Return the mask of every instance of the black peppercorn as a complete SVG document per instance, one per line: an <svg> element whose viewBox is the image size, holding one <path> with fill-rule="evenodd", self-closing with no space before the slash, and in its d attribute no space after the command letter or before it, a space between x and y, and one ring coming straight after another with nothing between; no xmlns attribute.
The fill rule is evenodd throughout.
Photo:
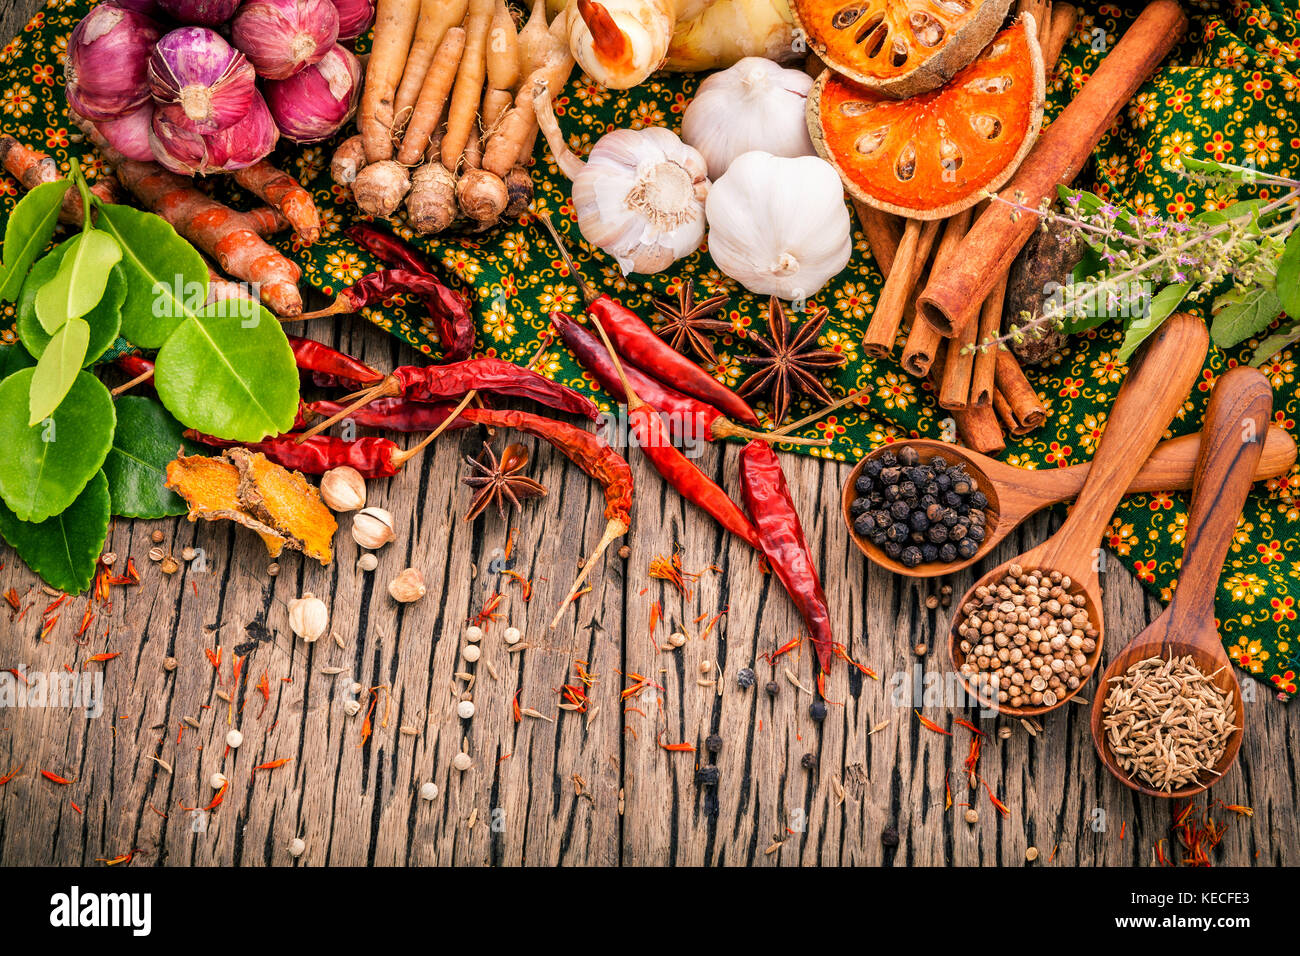
<svg viewBox="0 0 1300 956"><path fill-rule="evenodd" d="M980 525L972 525L967 534L966 540L972 540L977 544L981 543L985 538L986 534L984 526Z"/></svg>
<svg viewBox="0 0 1300 956"><path fill-rule="evenodd" d="M936 475L935 482L939 490L940 494L949 490L951 485L952 479L945 473Z"/></svg>
<svg viewBox="0 0 1300 956"><path fill-rule="evenodd" d="M809 713L812 719L819 722L825 719L827 715L827 705L822 700L814 700L809 708Z"/></svg>
<svg viewBox="0 0 1300 956"><path fill-rule="evenodd" d="M770 680L766 685L766 691L770 698L775 698L779 693L779 684L774 680Z"/></svg>
<svg viewBox="0 0 1300 956"><path fill-rule="evenodd" d="M968 503L972 509L983 509L987 507L988 503L987 497L981 492L977 490L972 493L968 498Z"/></svg>
<svg viewBox="0 0 1300 956"><path fill-rule="evenodd" d="M719 769L715 766L701 766L697 772L696 777L697 781L700 785L709 787L716 786L719 781Z"/></svg>
<svg viewBox="0 0 1300 956"><path fill-rule="evenodd" d="M941 523L936 525L932 525L927 532L927 538L929 542L936 544L942 544L948 540L948 527Z"/></svg>
<svg viewBox="0 0 1300 956"><path fill-rule="evenodd" d="M904 446L899 450L897 458L899 462L906 466L915 466L919 460L919 455L913 446Z"/></svg>
<svg viewBox="0 0 1300 956"><path fill-rule="evenodd" d="M863 467L863 474L867 475L873 478L878 476L883 467L881 460L877 458L867 460Z"/></svg>
<svg viewBox="0 0 1300 956"><path fill-rule="evenodd" d="M855 517L853 524L854 531L865 536L875 530L875 522L869 514L862 514Z"/></svg>
<svg viewBox="0 0 1300 956"><path fill-rule="evenodd" d="M856 517L868 511L871 506L869 500L863 497L853 499L850 505L850 516Z"/></svg>
<svg viewBox="0 0 1300 956"><path fill-rule="evenodd" d="M938 560L948 563L956 561L958 557L958 553L956 545L950 543L946 543L938 548Z"/></svg>
<svg viewBox="0 0 1300 956"><path fill-rule="evenodd" d="M879 477L882 483L887 486L896 485L899 481L901 477L901 470L895 466L886 466L880 473Z"/></svg>
<svg viewBox="0 0 1300 956"><path fill-rule="evenodd" d="M812 753L805 753L800 760L801 767L806 770L814 770L817 766L817 757Z"/></svg>
<svg viewBox="0 0 1300 956"><path fill-rule="evenodd" d="M740 668L737 672L737 683L742 688L747 688L751 687L755 684L756 678L754 670L747 668Z"/></svg>
<svg viewBox="0 0 1300 956"><path fill-rule="evenodd" d="M902 521L907 519L911 512L911 508L908 502L903 500L896 500L890 506L889 511L892 517L896 520Z"/></svg>
<svg viewBox="0 0 1300 956"><path fill-rule="evenodd" d="M722 748L723 741L720 735L716 734L711 734L706 738L705 745L707 750L713 754L717 754Z"/></svg>
<svg viewBox="0 0 1300 956"><path fill-rule="evenodd" d="M860 473L855 483L855 489L857 493L864 496L870 494L875 488L875 484L872 477L864 471Z"/></svg>
<svg viewBox="0 0 1300 956"><path fill-rule="evenodd" d="M894 451L886 451L881 454L880 459L881 462L884 467L892 467L897 466L898 460Z"/></svg>
<svg viewBox="0 0 1300 956"><path fill-rule="evenodd" d="M886 529L886 536L887 540L901 543L905 541L910 533L910 530L907 525L900 523L896 523Z"/></svg>
<svg viewBox="0 0 1300 956"><path fill-rule="evenodd" d="M900 557L902 549L902 545L895 541L887 541L882 545L882 549L887 557L896 560Z"/></svg>
<svg viewBox="0 0 1300 956"><path fill-rule="evenodd" d="M904 548L899 556L899 560L907 567L915 567L922 563L923 557L921 550L915 546L909 546Z"/></svg>
<svg viewBox="0 0 1300 956"><path fill-rule="evenodd" d="M894 848L898 846L900 842L899 835L897 829L892 825L884 828L881 834L881 841L883 846L890 848Z"/></svg>
<svg viewBox="0 0 1300 956"><path fill-rule="evenodd" d="M886 534L883 530L875 529L869 535L869 540L874 544L881 547L887 540Z"/></svg>
<svg viewBox="0 0 1300 956"><path fill-rule="evenodd" d="M972 538L968 537L958 542L956 550L958 555L963 559L971 558L978 552L978 545Z"/></svg>
<svg viewBox="0 0 1300 956"><path fill-rule="evenodd" d="M917 511L911 514L908 520L910 527L915 531L925 531L931 523L923 512Z"/></svg>
<svg viewBox="0 0 1300 956"><path fill-rule="evenodd" d="M924 544L926 539L924 533L920 532L912 532L908 537L908 541L913 544L919 545Z"/></svg>
<svg viewBox="0 0 1300 956"><path fill-rule="evenodd" d="M960 495L967 495L971 492L972 488L968 478L963 477L953 482L952 491Z"/></svg>
<svg viewBox="0 0 1300 956"><path fill-rule="evenodd" d="M920 545L923 562L933 562L939 559L940 549L934 544L925 543Z"/></svg>
<svg viewBox="0 0 1300 956"><path fill-rule="evenodd" d="M932 523L943 521L945 511L944 507L936 502L926 507L926 517Z"/></svg>
<svg viewBox="0 0 1300 956"><path fill-rule="evenodd" d="M969 526L959 521L948 529L948 539L951 541L958 541L967 536L969 530Z"/></svg>
<svg viewBox="0 0 1300 956"><path fill-rule="evenodd" d="M905 480L899 483L899 497L909 502L914 501L917 495L917 488L914 482Z"/></svg>
<svg viewBox="0 0 1300 956"><path fill-rule="evenodd" d="M944 492L940 500L950 508L958 508L963 504L962 497L952 490Z"/></svg>

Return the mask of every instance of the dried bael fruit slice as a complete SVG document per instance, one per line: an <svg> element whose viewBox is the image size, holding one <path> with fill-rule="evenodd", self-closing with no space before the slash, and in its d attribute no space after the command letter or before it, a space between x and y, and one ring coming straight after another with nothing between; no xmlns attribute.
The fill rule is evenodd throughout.
<svg viewBox="0 0 1300 956"><path fill-rule="evenodd" d="M975 58L1001 27L1011 0L792 0L791 7L797 23L806 33L809 45L833 70L887 96L905 99L940 87Z"/></svg>
<svg viewBox="0 0 1300 956"><path fill-rule="evenodd" d="M272 462L261 453L254 453L242 448L231 448L224 453L239 472L239 500L243 508L289 537L288 545L328 566L332 559L332 538L338 527L333 515L321 500L318 490L301 475Z"/></svg>
<svg viewBox="0 0 1300 956"><path fill-rule="evenodd" d="M189 520L232 520L258 533L266 545L271 557L277 557L287 542L286 538L274 529L244 512L239 501L240 473L231 462L219 458L199 456L185 456L182 449L177 458L166 465L166 486L181 495L189 506Z"/></svg>
<svg viewBox="0 0 1300 956"><path fill-rule="evenodd" d="M925 220L944 219L972 205L1008 180L1032 145L1042 122L1044 96L1043 64L1031 17L1025 17L997 36L979 56L941 89L902 101L890 99L825 70L810 90L807 109L810 134L818 153L837 168L849 193L867 204L906 217Z"/></svg>

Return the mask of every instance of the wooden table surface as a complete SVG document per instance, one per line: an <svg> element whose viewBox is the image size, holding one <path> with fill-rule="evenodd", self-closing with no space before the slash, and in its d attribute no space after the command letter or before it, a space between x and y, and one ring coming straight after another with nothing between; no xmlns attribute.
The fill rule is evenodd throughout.
<svg viewBox="0 0 1300 956"><path fill-rule="evenodd" d="M0 544L0 593L14 587L30 611L19 621L0 613L0 671L104 673L102 715L61 707L0 709L0 775L21 764L22 772L0 789L0 864L89 864L139 848L134 865L288 865L290 839L305 839L304 865L911 865L1024 864L1027 847L1039 848L1038 866L1153 863L1155 842L1170 835L1169 803L1135 796L1105 774L1092 749L1085 706L1071 706L1048 717L1039 733L960 708L941 643L954 609L925 605L946 583L959 596L978 572L1042 539L1058 522L1048 515L1032 520L982 565L944 579L914 582L869 566L843 533L837 502L849 467L786 454L782 460L824 579L839 641L881 679L871 680L840 661L826 683L830 715L819 725L808 712L815 671L810 648L766 662L759 657L797 636L801 624L791 602L752 552L688 506L633 452L637 494L626 560L611 552L591 576L593 588L553 631L547 623L604 523L599 489L549 444L497 435L494 448L519 439L532 450L530 473L551 491L504 522L493 512L466 524L465 455L480 453L485 433L474 428L444 436L401 476L369 484L370 503L392 510L398 531L371 574L358 571L349 515L340 516L336 561L326 568L286 551L273 578L260 541L227 523L117 520L106 548L141 568L142 584L114 589L111 610L97 608L85 648L73 643L89 599L69 598L43 641L42 612L53 599L6 545ZM1239 762L1212 793L1226 803L1253 806L1254 818L1235 817L1214 858L1223 864L1296 864L1298 718L1256 684ZM1113 561L1102 580L1110 646L1118 647L1160 611L1134 578ZM385 368L414 359L410 350L357 320L316 321L305 333ZM332 636L307 646L287 629L287 603L309 591L330 607ZM971 736L951 718L972 718L987 734L978 773L1010 812L1004 819L963 768ZM559 711L557 687L574 680L576 659L597 676L588 714ZM703 571L686 596L648 575L650 561L677 548L687 571ZM461 658L464 628L498 590L505 597L472 665ZM387 595L386 583L407 565L423 571L429 595L402 607ZM737 447L708 448L700 467L734 492ZM167 553L199 548L203 557L168 577L147 556L156 530ZM369 740L361 743L364 716L345 713L353 682L378 691ZM457 718L458 672L473 674L474 718ZM231 780L222 805L206 815L181 809L208 805L217 770ZM9 37L38 3L22 0L0 19L0 33ZM515 580L497 573L513 528L510 568L534 583L529 602ZM623 703L631 672L658 685ZM717 763L717 788L696 783L696 765ZM528 649L509 654L502 633L519 627ZM954 736L927 731L912 712L916 707ZM512 719L514 697L545 717ZM474 762L464 774L450 764L464 745ZM661 650L674 629L690 635L679 650ZM758 686L741 690L736 674L753 667ZM227 731L238 727L245 742L226 754ZM39 776L43 768L75 782L61 787ZM82 671L89 654L122 655ZM670 752L658 744L685 741L698 752ZM704 751L710 733L723 739L716 758ZM232 695L231 660L246 655ZM440 792L430 803L417 793L430 780ZM284 758L288 764L253 774L256 765ZM656 601L666 622L648 630ZM254 687L267 674L269 704ZM203 651L223 653L216 672Z"/></svg>

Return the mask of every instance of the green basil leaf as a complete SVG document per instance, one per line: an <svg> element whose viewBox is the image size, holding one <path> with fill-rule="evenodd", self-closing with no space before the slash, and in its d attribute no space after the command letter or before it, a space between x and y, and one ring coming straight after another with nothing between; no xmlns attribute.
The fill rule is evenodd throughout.
<svg viewBox="0 0 1300 956"><path fill-rule="evenodd" d="M14 302L18 295L29 268L51 239L57 224L60 207L64 196L71 184L68 179L39 185L20 200L13 209L6 225L3 251L4 265L0 269L0 301Z"/></svg>
<svg viewBox="0 0 1300 956"><path fill-rule="evenodd" d="M123 252L122 265L127 274L128 294L122 310L122 335L140 348L153 349L161 347L173 330L186 318L194 315L203 309L208 294L209 274L203 258L191 244L178 235L171 225L156 215L121 205L101 204L99 226L116 239Z"/></svg>
<svg viewBox="0 0 1300 956"><path fill-rule="evenodd" d="M12 374L22 369L34 367L35 361L25 348L18 345L0 345L0 382Z"/></svg>
<svg viewBox="0 0 1300 956"><path fill-rule="evenodd" d="M33 427L50 416L62 402L82 368L89 339L89 326L83 319L74 318L67 321L55 334L36 365L29 389L30 414L28 424Z"/></svg>
<svg viewBox="0 0 1300 956"><path fill-rule="evenodd" d="M1282 309L1293 318L1300 319L1300 230L1293 230L1287 240L1277 267L1275 287Z"/></svg>
<svg viewBox="0 0 1300 956"><path fill-rule="evenodd" d="M0 502L0 534L29 566L51 587L72 594L82 592L91 584L107 534L110 518L110 501L108 484L103 472L94 475L69 507L60 513L38 523L24 522Z"/></svg>
<svg viewBox="0 0 1300 956"><path fill-rule="evenodd" d="M26 349L38 359L42 354L52 338L41 325L35 313L35 299L37 290L54 276L69 246L65 241L35 263L18 299L16 324L19 337ZM120 264L112 268L102 299L84 317L91 330L84 366L93 363L116 341L121 326L121 308L127 292L125 273Z"/></svg>
<svg viewBox="0 0 1300 956"><path fill-rule="evenodd" d="M22 521L42 521L68 507L94 475L98 473L111 446L116 416L109 390L89 372L79 372L67 396L50 418L33 428L27 424L28 397L35 369L22 369L0 383L0 497Z"/></svg>
<svg viewBox="0 0 1300 956"><path fill-rule="evenodd" d="M175 459L178 450L184 447L182 426L157 402L147 397L124 395L116 401L117 421L112 447L102 469L108 480L113 514L126 517L152 519L188 513L185 502L165 485L167 463Z"/></svg>
<svg viewBox="0 0 1300 956"><path fill-rule="evenodd" d="M1284 309L1279 295L1261 285L1246 289L1233 289L1214 300L1211 336L1215 344L1221 348L1229 348L1265 331Z"/></svg>
<svg viewBox="0 0 1300 956"><path fill-rule="evenodd" d="M1202 160L1181 156L1183 168L1191 172L1196 172L1225 175L1232 183L1256 183L1260 174L1258 169L1227 163L1223 163L1210 160Z"/></svg>
<svg viewBox="0 0 1300 956"><path fill-rule="evenodd" d="M298 403L299 381L292 351L279 321L262 305L239 298L217 301L184 322L170 336L156 355L154 385L166 408L188 427L222 438L251 442L286 431L292 426Z"/></svg>
<svg viewBox="0 0 1300 956"><path fill-rule="evenodd" d="M1284 349L1294 345L1300 338L1300 324L1294 324L1265 338L1260 344L1254 353L1249 364L1254 367L1259 368Z"/></svg>
<svg viewBox="0 0 1300 956"><path fill-rule="evenodd" d="M1117 361L1127 363L1142 342L1149 336L1171 315L1190 289L1190 282L1164 286L1152 298L1147 314L1134 319L1128 324L1123 342L1117 356Z"/></svg>
<svg viewBox="0 0 1300 956"><path fill-rule="evenodd" d="M91 310L103 297L111 269L122 257L121 248L112 236L100 230L90 229L73 238L54 278L37 290L35 302L36 313L42 327L52 336L68 320L81 317Z"/></svg>

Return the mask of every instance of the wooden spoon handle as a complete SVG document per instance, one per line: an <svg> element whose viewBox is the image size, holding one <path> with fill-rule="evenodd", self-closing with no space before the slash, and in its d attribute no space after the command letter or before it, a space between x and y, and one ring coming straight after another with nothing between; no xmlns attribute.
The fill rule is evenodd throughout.
<svg viewBox="0 0 1300 956"><path fill-rule="evenodd" d="M1125 490L1125 495L1184 490L1191 488L1202 445L1202 432L1197 432L1161 442L1155 449ZM1091 470L1091 462L1085 462L1064 468L1037 470L1026 474L1020 469L1012 469L1015 487L1041 500L1039 507L1070 500L1079 494ZM1265 437L1262 453L1255 468L1252 480L1259 481L1280 476L1288 472L1297 461L1297 446L1290 434L1280 427L1269 425ZM1008 480L998 471L998 476L1004 483ZM1003 468L1009 468L1000 462L995 463Z"/></svg>
<svg viewBox="0 0 1300 956"><path fill-rule="evenodd" d="M1111 410L1087 480L1062 528L1045 544L1043 556L1049 562L1069 559L1068 567L1096 567L1091 560L1113 511L1189 393L1201 369L1208 345L1208 336L1203 320L1187 313L1177 313L1168 318L1146 342L1133 362Z"/></svg>
<svg viewBox="0 0 1300 956"><path fill-rule="evenodd" d="M1219 377L1206 412L1187 523L1183 560L1171 607L1169 632L1194 636L1213 620L1214 598L1223 564L1264 446L1264 438L1271 414L1273 394L1267 379L1259 370L1241 365Z"/></svg>

